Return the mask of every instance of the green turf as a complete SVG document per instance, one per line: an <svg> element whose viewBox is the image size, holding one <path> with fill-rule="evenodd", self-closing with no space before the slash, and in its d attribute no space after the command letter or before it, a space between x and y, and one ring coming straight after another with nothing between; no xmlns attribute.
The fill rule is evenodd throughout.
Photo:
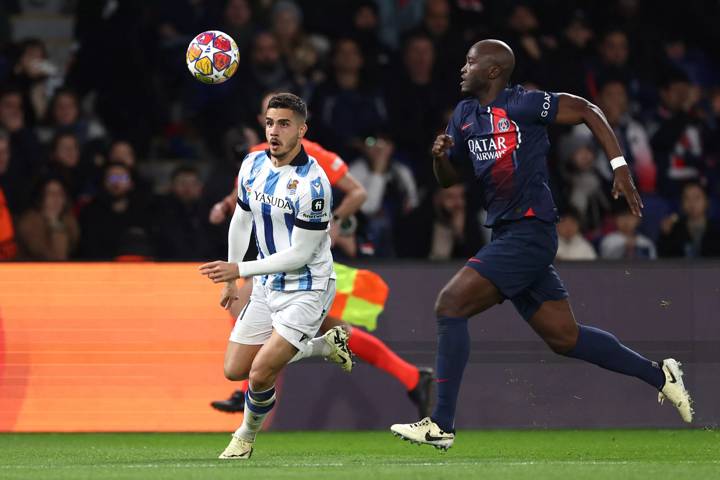
<svg viewBox="0 0 720 480"><path fill-rule="evenodd" d="M413 479L433 480L442 478L453 479L607 479L618 480L641 479L720 479L720 432L699 430L592 430L588 431L462 431L453 448L447 454L425 446L411 445L394 438L387 432L325 432L261 433L251 461L223 461L215 459L229 439L229 435L209 434L0 434L0 479L37 478L66 479L94 478L111 479L177 479L192 478L261 480L275 478L340 479L344 480Z"/></svg>

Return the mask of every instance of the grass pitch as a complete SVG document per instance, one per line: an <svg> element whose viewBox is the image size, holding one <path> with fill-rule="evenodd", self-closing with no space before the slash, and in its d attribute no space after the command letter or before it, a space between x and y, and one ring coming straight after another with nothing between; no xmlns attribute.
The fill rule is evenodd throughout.
<svg viewBox="0 0 720 480"><path fill-rule="evenodd" d="M415 446L395 438L388 432L305 432L287 433L265 432L259 436L252 459L248 461L223 461L216 458L229 441L229 435L211 434L0 434L0 479L35 478L70 479L92 478L111 479L335 479L433 479L607 479L618 480L641 479L720 479L720 432L699 430L608 430L566 431L461 431L453 448L444 453L427 446Z"/></svg>

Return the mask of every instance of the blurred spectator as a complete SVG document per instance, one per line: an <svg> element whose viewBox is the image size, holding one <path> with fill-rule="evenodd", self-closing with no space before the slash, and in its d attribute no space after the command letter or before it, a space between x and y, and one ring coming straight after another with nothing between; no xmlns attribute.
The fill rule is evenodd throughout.
<svg viewBox="0 0 720 480"><path fill-rule="evenodd" d="M127 253L125 242L139 238L147 238L149 222L147 205L135 195L131 169L120 163L109 163L104 167L102 190L94 200L82 210L80 218L80 222L82 234L81 241L81 255L87 259L111 259L123 253ZM139 234L135 235L136 230Z"/></svg>
<svg viewBox="0 0 720 480"><path fill-rule="evenodd" d="M452 28L451 21L451 12L449 0L426 0L425 9L421 25L411 31L410 35L421 33L430 38L433 44L435 51L439 53L437 60L438 71L457 73L464 63L465 55L470 45L463 39L462 34L458 29Z"/></svg>
<svg viewBox="0 0 720 480"><path fill-rule="evenodd" d="M409 213L418 206L419 201L416 184L409 168L393 160L395 147L391 140L387 138L372 139L365 149L366 154L352 162L350 166L350 173L361 183L368 193L367 199L361 208L361 212L368 218L366 228L368 237L375 245L377 255L385 257L394 255L393 237L393 230L396 218Z"/></svg>
<svg viewBox="0 0 720 480"><path fill-rule="evenodd" d="M23 208L28 187L34 175L41 168L43 155L39 144L32 129L26 127L22 105L22 96L19 90L10 88L0 92L0 130L5 132L0 140L4 148L9 148L9 157L6 162L4 171L0 171L0 186L4 191L9 205L12 211L17 211Z"/></svg>
<svg viewBox="0 0 720 480"><path fill-rule="evenodd" d="M452 28L460 30L464 39L470 42L470 44L479 39L486 38L491 38L495 36L493 32L494 22L492 18L493 8L500 6L497 2L485 0L452 0L453 8L453 17Z"/></svg>
<svg viewBox="0 0 720 480"><path fill-rule="evenodd" d="M272 31L278 43L278 46L284 60L292 74L294 82L297 86L299 95L304 98L310 98L315 85L323 79L323 74L319 67L320 59L329 49L329 44L324 37L307 35L302 28L302 13L296 4L287 0L282 0L275 3L272 12Z"/></svg>
<svg viewBox="0 0 720 480"><path fill-rule="evenodd" d="M558 42L558 47L551 52L551 64L550 69L553 73L549 80L548 89L556 91L567 92L587 98L590 98L587 88L585 75L587 59L591 56L590 51L590 46L595 34L583 10L577 10L572 16L563 30Z"/></svg>
<svg viewBox="0 0 720 480"><path fill-rule="evenodd" d="M282 59L280 48L276 39L270 32L260 32L254 37L250 53L250 62L238 72L240 76L236 91L241 95L244 100L241 104L246 110L248 116L252 119L252 114L260 103L263 96L267 91L294 91L294 86L290 74Z"/></svg>
<svg viewBox="0 0 720 480"><path fill-rule="evenodd" d="M661 257L713 257L720 256L720 226L710 220L707 214L709 208L707 195L702 187L696 183L688 183L682 191L682 215L673 214L661 222L661 233L658 243L658 249Z"/></svg>
<svg viewBox="0 0 720 480"><path fill-rule="evenodd" d="M558 239L558 248L556 256L557 260L595 260L597 255L593 246L580 234L580 221L578 213L573 209L569 209L561 216L557 225Z"/></svg>
<svg viewBox="0 0 720 480"><path fill-rule="evenodd" d="M616 260L622 259L626 260L635 259L653 259L657 258L655 246L651 240L643 235L637 232L641 219L631 213L624 200L620 199L615 219L617 231L607 234L602 240L599 248L601 258L605 259Z"/></svg>
<svg viewBox="0 0 720 480"><path fill-rule="evenodd" d="M539 21L535 12L529 3L519 1L511 9L507 21L507 39L514 52L516 60L516 67L512 75L513 83L521 83L530 82L536 85L548 85L549 81L549 74L547 70L550 60L551 45L548 44L548 38L542 38L539 33Z"/></svg>
<svg viewBox="0 0 720 480"><path fill-rule="evenodd" d="M78 246L80 235L78 223L71 211L71 204L62 181L58 178L49 177L40 181L34 194L33 205L20 218L18 224L18 241L20 253L19 258L32 261L67 261Z"/></svg>
<svg viewBox="0 0 720 480"><path fill-rule="evenodd" d="M0 128L6 131L10 136L11 158L18 160L14 166L11 162L10 168L20 167L25 172L31 172L37 169L42 163L43 156L41 147L33 130L26 120L23 110L22 92L14 87L9 87L0 92Z"/></svg>
<svg viewBox="0 0 720 480"><path fill-rule="evenodd" d="M265 94L262 98L261 102L255 108L255 115L251 124L242 123L232 126L227 132L224 141L225 151L223 156L226 161L226 165L232 165L234 177L237 175L237 170L242 161L249 151L251 147L265 141L265 112L268 104L271 97L281 92L272 91Z"/></svg>
<svg viewBox="0 0 720 480"><path fill-rule="evenodd" d="M31 124L35 124L46 115L51 87L51 77L57 75L58 71L57 67L49 61L46 47L40 39L28 39L21 43L18 58L13 68L11 82L22 88L26 118Z"/></svg>
<svg viewBox="0 0 720 480"><path fill-rule="evenodd" d="M686 41L681 32L674 32L665 37L663 48L666 59L668 63L684 72L692 83L699 86L707 88L717 85L719 80L718 75L717 66L713 65L702 51L696 49L689 46Z"/></svg>
<svg viewBox="0 0 720 480"><path fill-rule="evenodd" d="M80 162L80 146L77 137L72 133L60 133L54 137L51 143L48 168L52 175L62 180L64 184L66 194L74 201L80 200L81 196L90 194L88 182L89 182L87 170L82 168Z"/></svg>
<svg viewBox="0 0 720 480"><path fill-rule="evenodd" d="M297 51L302 45L310 42L309 37L303 32L302 25L303 17L302 12L298 6L293 2L288 0L278 0L273 7L271 21L271 30L277 42L279 50L286 63L291 64L294 60Z"/></svg>
<svg viewBox="0 0 720 480"><path fill-rule="evenodd" d="M342 38L336 41L332 58L332 70L328 80L317 88L310 109L315 114L311 120L311 135L317 135L319 142L327 148L340 154L342 158L353 158L362 152L362 146L365 138L382 130L386 121L386 109L384 101L374 85L369 84L363 76L364 57L356 41L349 38Z"/></svg>
<svg viewBox="0 0 720 480"><path fill-rule="evenodd" d="M121 163L128 167L131 171L133 185L135 194L143 199L143 201L149 201L152 194L153 185L140 175L137 166L138 161L135 148L128 140L118 139L112 142L107 152L107 163Z"/></svg>
<svg viewBox="0 0 720 480"><path fill-rule="evenodd" d="M46 124L38 129L38 136L41 141L46 143L59 133L71 133L75 135L81 146L90 141L102 139L105 135L105 130L101 123L94 119L82 116L77 94L68 88L62 88L57 90L49 105Z"/></svg>
<svg viewBox="0 0 720 480"><path fill-rule="evenodd" d="M108 162L112 162L121 163L132 169L136 168L137 160L135 150L131 143L125 140L114 140L111 144L108 150Z"/></svg>
<svg viewBox="0 0 720 480"><path fill-rule="evenodd" d="M220 30L231 36L235 41L241 54L241 59L246 55L256 28L253 22L253 13L249 0L225 0L222 24Z"/></svg>
<svg viewBox="0 0 720 480"><path fill-rule="evenodd" d="M182 166L175 169L172 175L171 190L169 195L161 199L153 226L157 233L157 258L171 260L207 259L219 254L213 248L212 236L208 219L209 206L202 201L203 183L196 168L188 166Z"/></svg>
<svg viewBox="0 0 720 480"><path fill-rule="evenodd" d="M434 184L431 174L429 150L436 133L443 128L442 120L444 111L451 106L456 91L444 87L434 74L435 57L436 53L430 38L423 34L414 34L407 39L404 48L402 70L393 76L389 83L386 96L390 123L389 127L398 146L399 157L412 167L418 183L424 186Z"/></svg>
<svg viewBox="0 0 720 480"><path fill-rule="evenodd" d="M599 162L592 140L585 135L581 128L586 128L583 124L573 129L572 133L562 139L559 145L561 160L560 170L561 176L564 181L564 197L569 205L578 212L583 231L590 231L598 227L602 224L605 214L610 210L609 193L612 178L609 165Z"/></svg>
<svg viewBox="0 0 720 480"><path fill-rule="evenodd" d="M446 189L437 189L431 194L426 196L421 204L411 212L407 212L396 220L394 224L395 243L398 256L439 260L445 260L453 258L467 258L475 254L483 244L483 236L476 211L469 206L465 185L459 184Z"/></svg>
<svg viewBox="0 0 720 480"><path fill-rule="evenodd" d="M666 71L660 82L660 102L650 128L654 158L657 165L657 182L658 192L668 198L677 198L684 183L688 181L696 181L702 179L705 167L703 157L703 126L695 110L700 93L698 87L690 85L687 75L677 69Z"/></svg>
<svg viewBox="0 0 720 480"><path fill-rule="evenodd" d="M603 32L599 39L597 53L597 57L590 62L586 74L586 90L589 94L591 98L596 98L599 92L599 86L611 78L616 79L620 79L633 91L635 90L630 84L634 77L631 71L629 63L630 53L629 41L625 31L618 28L612 28Z"/></svg>
<svg viewBox="0 0 720 480"><path fill-rule="evenodd" d="M158 74L156 70L156 36L148 20L152 18L148 13L148 2L130 1L117 1L99 2L95 0L78 0L76 8L76 36L79 46L68 71L66 86L74 89L83 98L90 93L94 93L94 109L111 136L129 138L142 154L147 151L159 120L163 115L159 108L159 101L165 95L166 85L161 88L156 87L154 76ZM181 54L173 59L177 66L186 69L184 62L184 49L188 46L185 41ZM173 7L181 18L179 2L172 2Z"/></svg>
<svg viewBox="0 0 720 480"><path fill-rule="evenodd" d="M655 192L656 170L648 135L643 125L630 116L627 91L624 83L619 80L610 79L600 88L597 100L598 105L604 113L617 138L625 158L638 182L638 189L642 192ZM599 145L595 141L598 161L610 163ZM591 135L588 128L587 133Z"/></svg>
<svg viewBox="0 0 720 480"><path fill-rule="evenodd" d="M379 34L382 41L389 46L394 49L399 46L402 35L419 24L425 13L425 2L422 0L408 0L399 2L387 1L382 1L376 2L379 10L380 24Z"/></svg>
<svg viewBox="0 0 720 480"><path fill-rule="evenodd" d="M431 260L447 260L453 258L466 258L475 254L476 250L471 246L472 242L468 237L473 233L466 230L467 216L464 184L459 184L451 187L437 190L433 196L433 218L431 224L431 238L427 257Z"/></svg>
<svg viewBox="0 0 720 480"><path fill-rule="evenodd" d="M371 75L378 75L382 71L387 68L391 59L391 49L380 39L379 32L379 10L377 4L371 0L364 0L357 2L352 19L352 36L358 43L365 57L366 63L366 68Z"/></svg>
<svg viewBox="0 0 720 480"><path fill-rule="evenodd" d="M586 90L591 98L597 98L600 87L610 79L619 80L624 83L632 101L630 110L634 112L644 110L654 93L651 87L647 84L648 78L651 74L645 70L641 61L631 54L630 46L627 32L619 27L611 27L603 32L599 39L598 52L597 57L587 62L586 81Z"/></svg>

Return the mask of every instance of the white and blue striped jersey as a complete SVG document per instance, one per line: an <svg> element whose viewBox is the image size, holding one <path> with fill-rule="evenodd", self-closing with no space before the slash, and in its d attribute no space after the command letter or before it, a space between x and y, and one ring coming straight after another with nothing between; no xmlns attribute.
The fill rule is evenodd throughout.
<svg viewBox="0 0 720 480"><path fill-rule="evenodd" d="M253 227L257 244L259 259L291 247L291 235L294 228L299 228L328 231L328 225L331 218L332 198L331 188L325 173L316 160L308 156L303 147L300 152L290 164L278 168L274 167L267 151L253 152L244 159L238 178L238 206L253 215ZM329 280L335 277L328 233L316 249L307 265L297 270L262 276L262 283L275 291L325 290Z"/></svg>

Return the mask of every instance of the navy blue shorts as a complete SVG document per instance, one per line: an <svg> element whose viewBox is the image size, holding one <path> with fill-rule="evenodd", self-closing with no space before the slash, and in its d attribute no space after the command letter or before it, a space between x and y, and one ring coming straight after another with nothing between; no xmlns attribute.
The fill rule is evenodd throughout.
<svg viewBox="0 0 720 480"><path fill-rule="evenodd" d="M526 321L532 317L543 302L550 300L558 300L566 298L568 294L552 263L557 251L558 241L555 225L535 218L527 218L520 220L501 224L493 228L491 243L482 248L476 255L468 260L466 266L472 268L495 285L503 296L510 299L517 310Z"/></svg>

